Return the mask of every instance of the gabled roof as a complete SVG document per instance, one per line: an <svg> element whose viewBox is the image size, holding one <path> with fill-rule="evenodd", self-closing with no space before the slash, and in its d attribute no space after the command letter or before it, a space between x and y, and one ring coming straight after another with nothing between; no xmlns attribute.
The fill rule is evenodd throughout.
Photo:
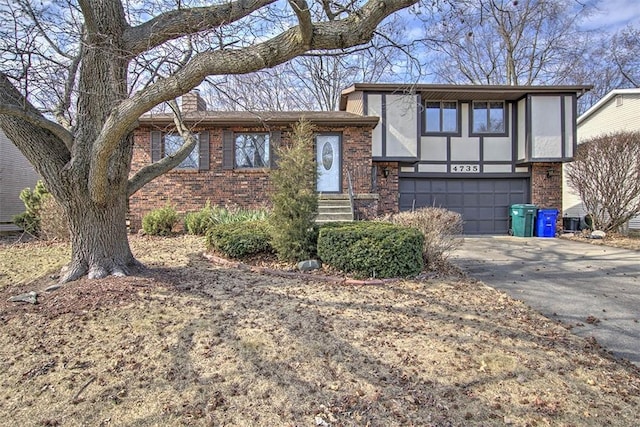
<svg viewBox="0 0 640 427"><path fill-rule="evenodd" d="M340 110L346 109L346 101L349 94L358 91L381 93L395 93L400 94L413 93L420 94L423 99L438 100L461 100L465 101L480 100L517 100L529 94L551 94L574 93L580 96L593 88L592 85L543 86L482 85L402 84L381 83L377 84L367 83L357 83L342 91L340 102Z"/></svg>
<svg viewBox="0 0 640 427"><path fill-rule="evenodd" d="M380 118L373 116L363 116L343 111L294 111L276 112L272 111L262 112L232 111L197 111L184 114L185 123L220 126L228 125L237 126L254 126L287 125L295 123L304 118L314 124L324 126L342 126L346 125L359 126L374 126L378 124ZM173 115L166 113L149 113L140 117L139 124L169 125L173 123Z"/></svg>
<svg viewBox="0 0 640 427"><path fill-rule="evenodd" d="M594 114L618 95L640 95L640 88L631 88L629 89L616 89L611 91L592 106L584 113L578 117L577 122L578 124L585 120Z"/></svg>

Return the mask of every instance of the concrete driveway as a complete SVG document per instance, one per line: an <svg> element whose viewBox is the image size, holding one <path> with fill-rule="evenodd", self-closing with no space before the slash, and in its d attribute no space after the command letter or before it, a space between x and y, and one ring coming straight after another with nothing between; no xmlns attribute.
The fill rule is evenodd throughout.
<svg viewBox="0 0 640 427"><path fill-rule="evenodd" d="M626 359L640 367L640 252L602 246L556 238L528 238L505 236L465 237L462 247L453 252L450 259L471 276L522 301L547 316L573 326L572 332L582 337L595 337L598 343L618 357Z"/></svg>

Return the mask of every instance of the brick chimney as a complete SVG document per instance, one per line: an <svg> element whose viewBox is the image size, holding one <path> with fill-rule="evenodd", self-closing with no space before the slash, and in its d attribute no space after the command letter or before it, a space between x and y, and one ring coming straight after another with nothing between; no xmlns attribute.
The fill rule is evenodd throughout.
<svg viewBox="0 0 640 427"><path fill-rule="evenodd" d="M199 90L195 89L190 92L186 94L182 95L182 112L184 113L198 111L206 111L207 107L206 103L200 95Z"/></svg>

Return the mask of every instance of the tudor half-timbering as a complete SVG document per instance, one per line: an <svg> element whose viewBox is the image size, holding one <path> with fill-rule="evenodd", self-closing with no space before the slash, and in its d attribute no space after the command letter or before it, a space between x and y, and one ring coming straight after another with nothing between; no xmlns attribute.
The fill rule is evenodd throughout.
<svg viewBox="0 0 640 427"><path fill-rule="evenodd" d="M379 181L376 186L380 195L380 211L400 211L425 206L441 206L461 213L465 222L464 233L473 234L507 233L509 218L509 206L518 203L532 203L541 207L562 209L562 163L571 161L576 144L576 100L591 86L550 86L546 87L435 85L356 84L342 92L341 110L365 116L377 116L381 119L372 136L372 161Z"/></svg>

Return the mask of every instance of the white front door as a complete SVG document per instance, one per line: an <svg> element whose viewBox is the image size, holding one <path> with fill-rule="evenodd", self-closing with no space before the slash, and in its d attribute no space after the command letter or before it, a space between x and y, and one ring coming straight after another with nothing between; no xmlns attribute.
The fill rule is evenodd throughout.
<svg viewBox="0 0 640 427"><path fill-rule="evenodd" d="M340 135L334 134L318 135L316 139L316 160L318 169L317 188L317 192L341 192L340 182L341 174L341 158Z"/></svg>

